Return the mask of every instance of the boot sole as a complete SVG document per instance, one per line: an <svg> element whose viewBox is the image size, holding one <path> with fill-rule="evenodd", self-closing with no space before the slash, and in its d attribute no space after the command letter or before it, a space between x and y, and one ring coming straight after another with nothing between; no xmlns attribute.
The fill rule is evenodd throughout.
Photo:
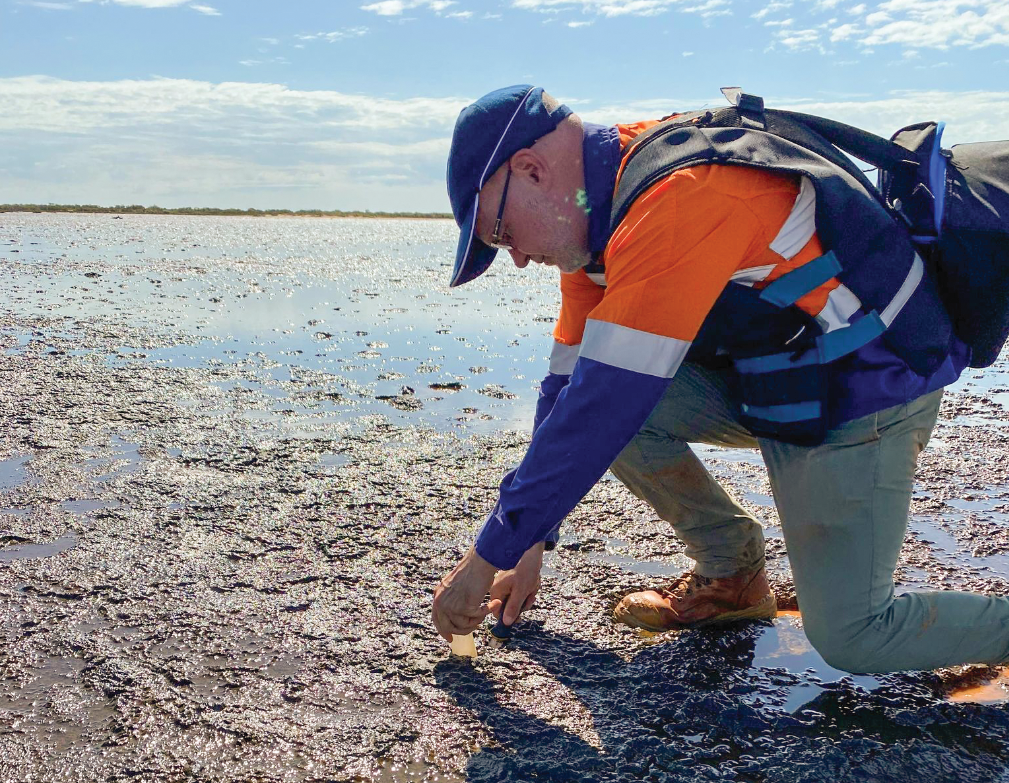
<svg viewBox="0 0 1009 783"><path fill-rule="evenodd" d="M617 618L614 614L614 619L629 626L655 632L662 632L670 630L677 630L696 629L746 620L773 619L777 613L777 603L774 594L769 594L758 603L746 608L722 613L693 623L666 627L650 625L629 614L626 618Z"/></svg>

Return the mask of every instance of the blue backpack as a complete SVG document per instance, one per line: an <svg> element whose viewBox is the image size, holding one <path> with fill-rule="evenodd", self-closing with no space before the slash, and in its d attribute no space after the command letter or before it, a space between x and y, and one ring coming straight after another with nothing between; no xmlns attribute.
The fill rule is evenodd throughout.
<svg viewBox="0 0 1009 783"><path fill-rule="evenodd" d="M779 114L805 126L842 151L879 169L876 193L884 207L906 227L920 254L931 261L943 302L952 320L956 335L972 348L971 366L981 368L994 364L1009 335L1009 141L960 144L947 149L940 146L944 123L924 122L901 128L889 140L834 120L783 110ZM726 96L738 103L762 106L762 99L729 91Z"/></svg>

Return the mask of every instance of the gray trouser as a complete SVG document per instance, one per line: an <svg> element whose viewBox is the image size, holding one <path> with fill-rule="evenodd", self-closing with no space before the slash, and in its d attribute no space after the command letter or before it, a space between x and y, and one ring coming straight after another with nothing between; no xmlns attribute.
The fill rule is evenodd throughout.
<svg viewBox="0 0 1009 783"><path fill-rule="evenodd" d="M704 576L721 577L763 565L763 537L760 525L727 495L689 448L690 442L737 447L760 447L766 465L788 552L806 635L827 662L838 669L863 673L935 668L964 663L1000 663L1009 658L1009 599L957 592L917 592L894 596L893 574L906 529L917 456L928 442L938 412L941 390L845 424L830 432L822 446L803 447L755 437L738 422L737 410L719 373L685 363L642 429L611 466L615 475L671 525Z"/></svg>

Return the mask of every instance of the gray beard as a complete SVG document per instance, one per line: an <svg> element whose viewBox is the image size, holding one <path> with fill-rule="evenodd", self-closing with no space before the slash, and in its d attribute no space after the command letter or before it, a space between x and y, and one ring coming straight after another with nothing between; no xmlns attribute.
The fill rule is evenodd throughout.
<svg viewBox="0 0 1009 783"><path fill-rule="evenodd" d="M570 274L574 273L586 266L591 262L591 253L578 249L557 258L556 266L561 273Z"/></svg>

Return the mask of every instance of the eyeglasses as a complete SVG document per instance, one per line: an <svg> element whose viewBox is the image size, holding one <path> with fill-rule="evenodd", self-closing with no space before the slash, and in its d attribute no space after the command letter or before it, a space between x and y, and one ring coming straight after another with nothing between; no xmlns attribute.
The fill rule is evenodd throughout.
<svg viewBox="0 0 1009 783"><path fill-rule="evenodd" d="M501 229L502 219L506 201L511 174L511 169L509 165L495 222L494 227L489 246L499 250L510 251L514 248L510 242L505 241L501 233Z"/></svg>

